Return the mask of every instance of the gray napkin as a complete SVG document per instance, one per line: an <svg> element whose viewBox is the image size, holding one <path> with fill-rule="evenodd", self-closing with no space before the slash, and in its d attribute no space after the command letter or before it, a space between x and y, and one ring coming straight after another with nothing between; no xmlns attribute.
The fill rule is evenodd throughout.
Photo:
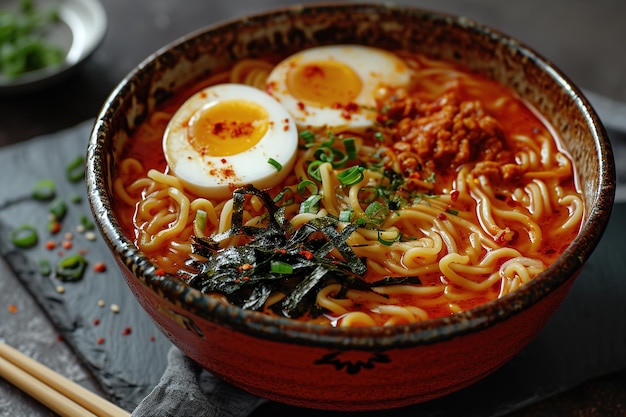
<svg viewBox="0 0 626 417"><path fill-rule="evenodd" d="M155 388L137 407L132 413L132 417L179 417L183 416L206 417L245 417L267 400L254 396L236 388L220 380L208 372L203 372L197 364L187 357L177 347L172 347L167 356L168 364L163 376Z"/></svg>

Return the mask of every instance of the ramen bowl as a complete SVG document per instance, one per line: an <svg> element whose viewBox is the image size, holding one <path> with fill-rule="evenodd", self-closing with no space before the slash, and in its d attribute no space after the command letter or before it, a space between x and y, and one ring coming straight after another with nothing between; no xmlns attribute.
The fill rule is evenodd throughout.
<svg viewBox="0 0 626 417"><path fill-rule="evenodd" d="M87 174L88 194L99 229L117 260L124 279L145 310L179 349L206 369L234 385L259 396L293 405L319 409L348 411L386 409L419 403L449 394L482 379L517 355L539 332L563 299L600 239L611 213L615 183L614 164L609 141L596 113L577 87L549 62L513 38L468 19L420 9L371 4L340 4L292 7L232 20L190 34L155 52L131 72L108 97L98 117L89 142ZM283 55L313 46L334 44L365 44L391 50L408 50L455 62L512 88L522 99L532 104L564 139L573 160L586 209L580 232L553 264L523 287L501 298L450 316L404 325L341 328L270 316L223 303L162 272L125 234L115 210L112 179L119 168L120 152L149 113L192 81L205 78L243 58Z"/></svg>

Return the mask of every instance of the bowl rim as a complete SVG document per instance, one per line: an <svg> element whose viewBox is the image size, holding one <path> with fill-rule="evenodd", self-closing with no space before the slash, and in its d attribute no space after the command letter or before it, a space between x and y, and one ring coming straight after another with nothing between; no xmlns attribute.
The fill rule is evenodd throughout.
<svg viewBox="0 0 626 417"><path fill-rule="evenodd" d="M89 201L100 231L109 247L140 282L156 294L191 314L255 337L311 346L339 347L355 349L395 348L429 344L486 329L515 315L535 304L576 276L599 242L609 219L614 199L616 176L612 149L606 131L594 109L578 87L556 66L525 44L489 26L465 17L418 7L370 3L328 3L324 4L288 6L231 19L201 28L179 38L157 50L131 71L110 94L103 105L90 135L86 161L87 183ZM588 208L588 216L577 236L558 259L536 278L516 291L503 297L453 315L404 325L340 328L269 315L226 304L189 286L178 279L158 274L157 269L134 245L123 233L117 221L107 208L111 205L103 182L101 165L108 161L99 153L107 134L106 119L115 109L115 100L124 93L130 82L170 49L179 47L190 40L203 34L251 20L302 12L303 8L319 10L325 8L368 8L373 11L390 10L405 13L420 13L436 19L445 19L464 30L477 31L511 47L545 71L575 103L587 122L599 160L598 192L594 197L594 204Z"/></svg>

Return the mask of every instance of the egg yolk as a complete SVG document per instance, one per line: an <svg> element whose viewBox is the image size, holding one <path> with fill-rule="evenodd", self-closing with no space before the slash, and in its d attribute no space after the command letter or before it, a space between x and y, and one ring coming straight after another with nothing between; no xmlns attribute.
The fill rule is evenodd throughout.
<svg viewBox="0 0 626 417"><path fill-rule="evenodd" d="M238 154L256 145L264 136L268 130L269 116L265 108L254 102L245 100L226 100L200 109L190 120L188 132L188 139L193 148L201 154L215 156L228 156Z"/></svg>
<svg viewBox="0 0 626 417"><path fill-rule="evenodd" d="M344 104L353 101L359 94L362 88L362 82L359 76L348 66L338 61L319 61L294 66L288 73L286 83L291 95L302 102L320 107L330 107L336 104Z"/></svg>

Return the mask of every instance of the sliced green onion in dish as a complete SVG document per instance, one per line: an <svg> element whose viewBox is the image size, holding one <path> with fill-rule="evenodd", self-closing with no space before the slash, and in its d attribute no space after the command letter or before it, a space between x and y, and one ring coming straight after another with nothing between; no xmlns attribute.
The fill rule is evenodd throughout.
<svg viewBox="0 0 626 417"><path fill-rule="evenodd" d="M354 138L347 138L343 141L346 152L346 154L349 160L355 160L358 158L358 154L356 149L355 140Z"/></svg>
<svg viewBox="0 0 626 417"><path fill-rule="evenodd" d="M390 246L394 243L400 240L400 239L402 235L400 232L396 232L396 234L392 239L388 239L383 237L383 234L388 232L382 230L378 230L378 236L377 236L379 243L380 243L386 246Z"/></svg>
<svg viewBox="0 0 626 417"><path fill-rule="evenodd" d="M315 138L314 134L311 131L305 130L299 133L300 138L305 142L305 145L309 145L314 143Z"/></svg>
<svg viewBox="0 0 626 417"><path fill-rule="evenodd" d="M290 187L286 187L278 193L273 199L274 204L275 203L279 203L282 199L282 204L283 206L287 206L293 204L295 200L293 192Z"/></svg>
<svg viewBox="0 0 626 417"><path fill-rule="evenodd" d="M198 230L204 230L206 226L206 219L207 215L206 211L202 210L197 210L195 219L196 225Z"/></svg>
<svg viewBox="0 0 626 417"><path fill-rule="evenodd" d="M320 165L324 162L319 160L315 160L310 162L307 168L307 174L312 178L315 180L320 181L322 180L320 171L319 170Z"/></svg>
<svg viewBox="0 0 626 417"><path fill-rule="evenodd" d="M301 203L299 213L302 214L315 214L319 211L320 203L322 198L319 194L311 195L311 196Z"/></svg>
<svg viewBox="0 0 626 417"><path fill-rule="evenodd" d="M54 180L50 179L41 179L34 184L31 194L34 199L43 201L52 200L56 195L56 184Z"/></svg>
<svg viewBox="0 0 626 417"><path fill-rule="evenodd" d="M313 181L309 180L303 180L298 184L297 188L297 192L301 197L305 197L306 191L310 191L310 195L318 194L319 190L319 187Z"/></svg>
<svg viewBox="0 0 626 417"><path fill-rule="evenodd" d="M353 166L337 174L337 177L341 184L347 186L355 185L363 180L364 176L363 172L364 172L365 168L358 166Z"/></svg>
<svg viewBox="0 0 626 417"><path fill-rule="evenodd" d="M277 171L281 171L283 167L279 162L274 159L270 157L267 162L275 168L276 168Z"/></svg>
<svg viewBox="0 0 626 417"><path fill-rule="evenodd" d="M292 274L293 272L293 266L287 263L280 261L271 261L271 267L270 265L271 271L272 273L283 274Z"/></svg>
<svg viewBox="0 0 626 417"><path fill-rule="evenodd" d="M352 216L354 212L353 210L343 210L339 212L339 217L338 217L340 222L351 222Z"/></svg>
<svg viewBox="0 0 626 417"><path fill-rule="evenodd" d="M38 242L38 234L37 229L33 226L28 224L24 224L12 231L11 236L11 240L13 244L17 247L25 249L34 247Z"/></svg>
<svg viewBox="0 0 626 417"><path fill-rule="evenodd" d="M80 253L75 255L71 255L61 259L57 265L56 272L57 278L63 281L76 281L81 280L83 276L87 266L87 261Z"/></svg>

